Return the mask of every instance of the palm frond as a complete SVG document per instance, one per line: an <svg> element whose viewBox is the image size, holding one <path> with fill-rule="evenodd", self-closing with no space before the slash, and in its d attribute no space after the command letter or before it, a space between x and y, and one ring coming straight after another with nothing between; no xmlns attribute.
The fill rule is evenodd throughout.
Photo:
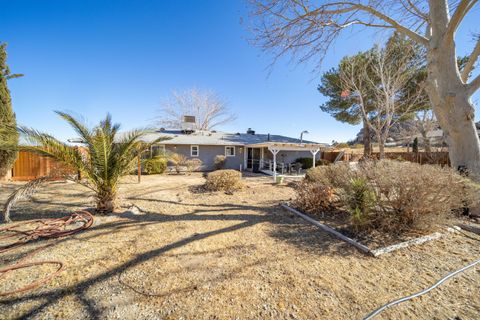
<svg viewBox="0 0 480 320"><path fill-rule="evenodd" d="M56 114L69 123L72 128L78 133L80 137L84 142L85 144L89 144L91 142L90 139L92 134L90 130L83 124L82 124L80 120L77 119L71 115L65 112L59 111L55 111Z"/></svg>
<svg viewBox="0 0 480 320"><path fill-rule="evenodd" d="M50 177L44 176L31 181L26 184L22 186L11 194L7 199L5 203L3 211L2 222L6 223L11 222L10 215L11 208L19 201L23 199L27 198L33 195L43 184L47 182Z"/></svg>
<svg viewBox="0 0 480 320"><path fill-rule="evenodd" d="M20 150L30 151L46 157L52 158L72 168L79 170L86 175L90 175L89 172L88 167L83 160L83 156L79 150L68 145L58 140L52 136L27 127L21 127L20 132L24 134L25 139L33 145L19 147Z"/></svg>
<svg viewBox="0 0 480 320"><path fill-rule="evenodd" d="M117 186L121 177L130 171L134 162L141 152L152 145L166 139L161 138L149 143L144 143L140 140L149 130L133 130L124 134L119 138L118 133L121 125L113 123L109 114L96 126L90 129L68 113L57 111L60 116L69 123L80 136L87 152L83 153L79 150L56 139L52 136L29 128L23 127L21 131L28 141L32 142L32 146L23 147L22 149L32 151L54 159L80 171L86 177L86 183L81 182L96 192L97 204L97 209L101 211L110 210L110 204L114 201L117 190Z"/></svg>

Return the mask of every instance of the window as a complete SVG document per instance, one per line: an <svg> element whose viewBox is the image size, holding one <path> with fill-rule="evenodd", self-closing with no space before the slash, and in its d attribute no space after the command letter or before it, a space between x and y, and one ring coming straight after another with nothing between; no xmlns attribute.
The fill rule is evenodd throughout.
<svg viewBox="0 0 480 320"><path fill-rule="evenodd" d="M225 156L228 157L234 157L235 155L235 147L233 146L226 146L225 149Z"/></svg>
<svg viewBox="0 0 480 320"><path fill-rule="evenodd" d="M151 148L151 157L160 156L166 155L165 154L165 145L153 145Z"/></svg>
<svg viewBox="0 0 480 320"><path fill-rule="evenodd" d="M191 146L191 157L198 157L199 155L199 146Z"/></svg>

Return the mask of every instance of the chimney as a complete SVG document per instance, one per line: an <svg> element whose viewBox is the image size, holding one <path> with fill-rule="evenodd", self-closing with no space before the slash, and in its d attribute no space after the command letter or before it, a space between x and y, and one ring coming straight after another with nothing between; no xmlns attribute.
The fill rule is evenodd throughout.
<svg viewBox="0 0 480 320"><path fill-rule="evenodd" d="M251 135L255 135L255 131L250 128L249 127L246 133Z"/></svg>
<svg viewBox="0 0 480 320"><path fill-rule="evenodd" d="M270 141L271 140L270 133L268 133L267 136L267 141Z"/></svg>

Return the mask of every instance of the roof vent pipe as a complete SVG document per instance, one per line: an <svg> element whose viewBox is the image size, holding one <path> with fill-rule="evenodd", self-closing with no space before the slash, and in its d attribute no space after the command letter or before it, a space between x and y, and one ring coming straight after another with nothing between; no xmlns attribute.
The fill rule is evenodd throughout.
<svg viewBox="0 0 480 320"><path fill-rule="evenodd" d="M300 139L300 144L304 143L303 142L303 136L304 134L308 134L310 133L306 130L305 130L301 132Z"/></svg>
<svg viewBox="0 0 480 320"><path fill-rule="evenodd" d="M270 133L268 133L267 136L267 141L271 141Z"/></svg>

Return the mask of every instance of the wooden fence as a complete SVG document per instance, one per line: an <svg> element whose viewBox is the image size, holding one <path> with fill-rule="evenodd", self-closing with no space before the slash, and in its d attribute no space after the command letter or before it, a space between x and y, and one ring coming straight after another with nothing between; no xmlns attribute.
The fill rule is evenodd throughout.
<svg viewBox="0 0 480 320"><path fill-rule="evenodd" d="M41 156L35 153L27 151L20 151L17 159L14 164L12 171L12 180L17 181L28 181L44 176L50 176L54 177L58 175L67 171L72 171L67 169L62 165L50 158Z"/></svg>
<svg viewBox="0 0 480 320"><path fill-rule="evenodd" d="M407 161L414 162L422 164L438 164L444 166L450 166L450 162L448 152L429 152L431 153L421 152L416 153L410 152L385 152L385 158L390 159L402 160ZM363 158L363 154L357 153L353 153L345 152L339 161L343 161L350 162L357 161ZM322 153L321 158L330 162L334 162L341 152L342 151L327 151ZM372 153L372 158L379 159L379 153L377 152Z"/></svg>
<svg viewBox="0 0 480 320"><path fill-rule="evenodd" d="M26 151L20 151L12 170L12 180L17 181L29 181L40 177L49 175L53 177L62 174L66 172L73 173L72 171L50 158L40 156L34 153ZM430 164L450 165L448 152L433 152L428 154L424 152L415 153L409 152L388 152L384 155L389 159L396 159L420 163L421 164L432 163ZM346 162L357 161L364 156L362 154L345 152L339 161L348 161ZM327 151L322 153L321 158L329 162L333 162L339 155L341 151ZM373 153L372 156L378 159L378 153Z"/></svg>

